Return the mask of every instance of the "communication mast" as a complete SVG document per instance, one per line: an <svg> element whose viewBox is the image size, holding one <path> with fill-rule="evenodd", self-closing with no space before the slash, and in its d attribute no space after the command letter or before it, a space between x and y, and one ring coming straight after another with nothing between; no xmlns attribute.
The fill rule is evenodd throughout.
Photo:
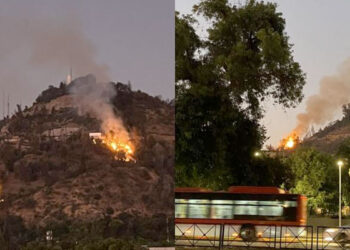
<svg viewBox="0 0 350 250"><path fill-rule="evenodd" d="M9 119L10 115L10 96L8 93L7 106L7 116Z"/></svg>
<svg viewBox="0 0 350 250"><path fill-rule="evenodd" d="M4 120L5 116L5 93L4 91L3 91L2 95L3 93L2 100L2 117Z"/></svg>
<svg viewBox="0 0 350 250"><path fill-rule="evenodd" d="M73 78L71 77L73 77L72 74L72 67L70 67L70 71L68 75L67 76L67 80L66 81L67 85L70 84Z"/></svg>

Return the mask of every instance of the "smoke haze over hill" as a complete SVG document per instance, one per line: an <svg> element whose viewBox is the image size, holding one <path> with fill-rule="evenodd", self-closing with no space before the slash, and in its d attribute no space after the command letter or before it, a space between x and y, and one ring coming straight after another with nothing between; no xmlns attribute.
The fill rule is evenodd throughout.
<svg viewBox="0 0 350 250"><path fill-rule="evenodd" d="M25 17L20 18L11 16L0 16L0 29L6 35L1 38L0 49L2 60L6 61L10 61L12 56L19 50L23 50L27 51L27 63L35 66L45 68L58 69L70 67L70 65L74 65L74 72L78 75L83 75L91 72L95 74L99 80L104 81L109 80L108 71L108 66L100 64L96 62L96 48L83 32L81 25L77 19L73 17L67 17L63 19L53 20L42 17ZM0 75L6 79L16 81L16 78L13 78L13 71L8 70L5 66L0 69Z"/></svg>
<svg viewBox="0 0 350 250"><path fill-rule="evenodd" d="M17 0L11 1L0 0L0 56L0 96L2 100L2 91L10 95L11 114L16 104L30 105L41 90L46 88L50 84L56 84L65 79L72 65L74 78L91 73L97 77L98 82L109 80L124 82L130 81L134 89L139 89L155 95L161 95L167 98L174 98L173 80L174 74L174 39L174 19L170 18L173 13L173 2L158 0L152 0L145 2L136 0L124 1L100 1L84 0L70 1L66 0L49 2L44 0L22 1ZM0 112L3 108L3 102L0 100Z"/></svg>
<svg viewBox="0 0 350 250"><path fill-rule="evenodd" d="M306 111L297 115L297 120L298 122L296 127L294 130L298 135L302 135L306 133L309 128L313 125L324 125L328 121L334 118L335 113L340 110L341 106L350 102L350 58L341 64L339 68L337 73L333 75L324 77L320 83L320 89L318 94L309 97L306 102Z"/></svg>

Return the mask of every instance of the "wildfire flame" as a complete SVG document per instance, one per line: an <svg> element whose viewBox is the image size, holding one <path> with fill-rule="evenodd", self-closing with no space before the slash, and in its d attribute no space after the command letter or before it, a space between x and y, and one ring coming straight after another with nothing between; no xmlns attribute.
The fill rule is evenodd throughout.
<svg viewBox="0 0 350 250"><path fill-rule="evenodd" d="M129 143L118 141L117 139L113 138L105 138L103 141L103 143L107 145L112 151L116 153L115 157L117 161L118 160L125 160L126 162L135 161L134 156L133 158L134 151L130 142Z"/></svg>
<svg viewBox="0 0 350 250"><path fill-rule="evenodd" d="M129 141L123 141L117 136L113 134L115 133L111 133L106 135L101 135L99 138L103 144L104 144L113 152L115 152L115 159L118 160L122 160L128 162L132 161L132 163L136 161L133 155L134 155L134 148L133 144ZM96 143L96 139L93 139L93 142Z"/></svg>
<svg viewBox="0 0 350 250"><path fill-rule="evenodd" d="M295 143L293 138L291 137L290 137L285 145L285 147L289 148L293 148Z"/></svg>
<svg viewBox="0 0 350 250"><path fill-rule="evenodd" d="M294 148L299 142L299 137L294 133L292 133L292 134L281 140L281 142L279 148L284 149L288 149L286 150Z"/></svg>

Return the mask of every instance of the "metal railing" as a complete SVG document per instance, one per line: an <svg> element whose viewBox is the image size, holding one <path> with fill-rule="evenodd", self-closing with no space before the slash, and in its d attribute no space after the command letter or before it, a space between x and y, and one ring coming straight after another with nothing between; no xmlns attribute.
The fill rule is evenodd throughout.
<svg viewBox="0 0 350 250"><path fill-rule="evenodd" d="M210 225L206 224L175 224L175 245L179 246L206 247L221 247L220 243L222 242L221 236L223 235L222 232L223 225L214 224Z"/></svg>
<svg viewBox="0 0 350 250"><path fill-rule="evenodd" d="M224 247L241 247L268 248L276 248L276 225L256 225L256 226L248 224L245 227L239 224L232 224L223 226L224 230L223 232L224 234L222 245Z"/></svg>
<svg viewBox="0 0 350 250"><path fill-rule="evenodd" d="M350 247L350 227L332 227L318 226L317 229L317 249L349 249Z"/></svg>
<svg viewBox="0 0 350 250"><path fill-rule="evenodd" d="M286 249L313 249L314 244L312 243L314 242L313 235L313 227L311 226L281 226L280 229L279 243L279 247L277 248Z"/></svg>
<svg viewBox="0 0 350 250"><path fill-rule="evenodd" d="M274 225L230 224L185 224L177 223L175 226L175 245L178 246L205 247L212 247L221 249L226 248L253 248L276 249L311 249L315 246L313 236L313 230L312 226L278 226Z"/></svg>

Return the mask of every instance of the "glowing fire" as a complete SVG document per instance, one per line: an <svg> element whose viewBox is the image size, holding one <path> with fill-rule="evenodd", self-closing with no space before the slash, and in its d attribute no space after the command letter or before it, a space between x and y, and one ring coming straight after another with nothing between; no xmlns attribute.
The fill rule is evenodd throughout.
<svg viewBox="0 0 350 250"><path fill-rule="evenodd" d="M295 147L299 142L299 137L294 133L292 133L292 134L281 140L281 142L279 148L286 149L291 149Z"/></svg>
<svg viewBox="0 0 350 250"><path fill-rule="evenodd" d="M127 143L119 141L118 140L114 138L110 138L106 137L102 142L108 146L112 151L116 152L115 158L118 160L124 160L127 162L131 161L135 161L134 157L133 156L134 151L133 150L130 142Z"/></svg>
<svg viewBox="0 0 350 250"><path fill-rule="evenodd" d="M291 137L290 137L285 145L285 147L289 148L293 148L295 143L294 142L293 138Z"/></svg>
<svg viewBox="0 0 350 250"><path fill-rule="evenodd" d="M114 142L113 142L109 145L113 148L112 149L116 151L118 148L117 144Z"/></svg>
<svg viewBox="0 0 350 250"><path fill-rule="evenodd" d="M113 134L115 133L111 133L107 135L99 135L98 138L93 138L93 142L96 144L97 143L96 139L99 139L104 144L112 151L115 152L115 159L118 160L122 160L128 162L132 161L135 162L134 153L133 144L129 141L123 141L117 136Z"/></svg>

